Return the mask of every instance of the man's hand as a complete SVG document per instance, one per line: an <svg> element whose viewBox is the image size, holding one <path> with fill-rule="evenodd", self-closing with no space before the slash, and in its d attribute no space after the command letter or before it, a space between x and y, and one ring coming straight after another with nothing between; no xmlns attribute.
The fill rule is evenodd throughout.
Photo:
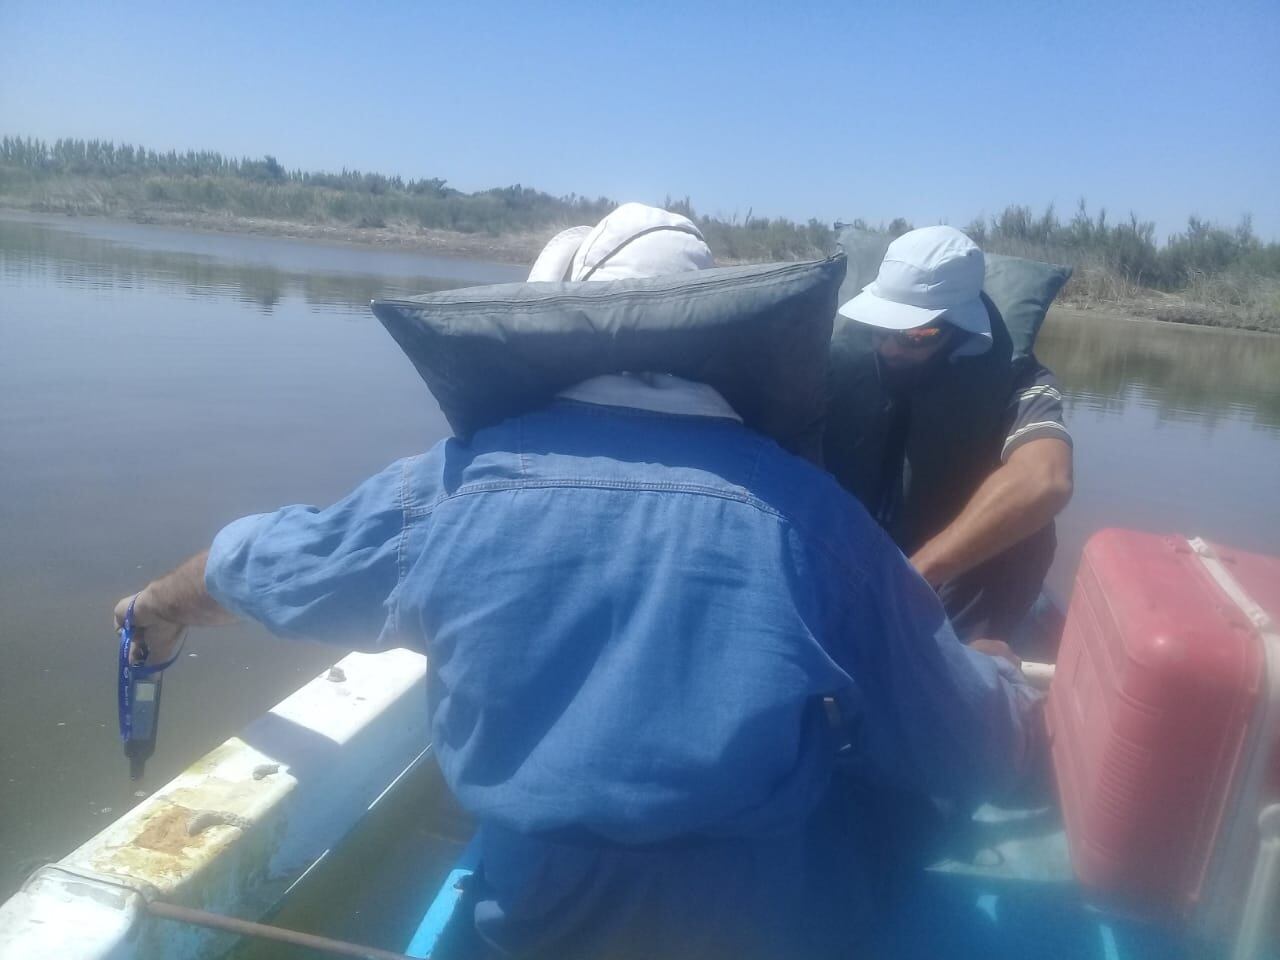
<svg viewBox="0 0 1280 960"><path fill-rule="evenodd" d="M114 620L117 631L122 628L130 603L134 602L133 619L134 630L129 659L131 664L141 663L144 658L153 665L167 662L176 654L186 625L169 622L155 613L149 586L135 596L126 596L115 605Z"/></svg>
<svg viewBox="0 0 1280 960"><path fill-rule="evenodd" d="M1006 660L1014 666L1021 669L1022 661L1006 642L994 639L979 638L970 642L968 646L973 649L988 655Z"/></svg>
<svg viewBox="0 0 1280 960"><path fill-rule="evenodd" d="M235 617L216 602L205 589L204 576L208 552L206 551L192 557L171 572L152 582L138 594L134 607L135 638L131 650L131 662L139 663L144 647L148 652L148 659L152 664L165 662L174 656L186 626L212 626L234 622ZM122 626L132 597L125 597L115 605L114 617L117 630Z"/></svg>

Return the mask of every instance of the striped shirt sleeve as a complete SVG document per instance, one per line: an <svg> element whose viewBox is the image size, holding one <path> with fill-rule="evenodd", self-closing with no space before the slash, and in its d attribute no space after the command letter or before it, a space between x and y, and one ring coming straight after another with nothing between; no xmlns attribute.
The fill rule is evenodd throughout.
<svg viewBox="0 0 1280 960"><path fill-rule="evenodd" d="M1053 373L1041 364L1032 364L1017 380L1010 401L1007 416L1006 438L1001 451L1001 460L1006 462L1014 450L1031 440L1052 437L1071 444L1072 438L1065 424L1061 391Z"/></svg>

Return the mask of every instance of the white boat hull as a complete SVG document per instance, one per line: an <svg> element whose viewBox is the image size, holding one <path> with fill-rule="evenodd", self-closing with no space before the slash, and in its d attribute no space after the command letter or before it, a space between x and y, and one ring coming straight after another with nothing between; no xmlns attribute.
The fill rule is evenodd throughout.
<svg viewBox="0 0 1280 960"><path fill-rule="evenodd" d="M228 935L151 917L144 908L148 897L209 911L252 919L262 915L364 816L391 783L423 753L429 744L425 657L399 649L377 654L352 653L196 763L65 858L36 872L16 895L0 907L0 959L57 957L61 960L202 960L224 953L233 943Z"/></svg>

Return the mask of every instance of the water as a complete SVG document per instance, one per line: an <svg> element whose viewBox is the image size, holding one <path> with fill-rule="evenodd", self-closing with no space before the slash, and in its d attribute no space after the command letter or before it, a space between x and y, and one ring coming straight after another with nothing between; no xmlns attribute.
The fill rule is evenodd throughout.
<svg viewBox="0 0 1280 960"><path fill-rule="evenodd" d="M370 297L520 278L520 268L409 254L71 220L23 217L0 220L0 644L5 656L0 682L0 897L8 894L36 858L57 858L137 802L115 730L113 602L203 546L226 520L291 502L328 503L395 457L419 451L446 434L447 427L414 370L366 309ZM1051 581L1066 586L1088 533L1108 524L1196 534L1254 550L1280 552L1280 338L1164 326L1062 311L1046 325L1039 352L1062 379L1077 450L1077 493L1060 524L1062 545ZM332 661L339 653L316 645L275 640L251 626L192 633L183 662L167 678L160 747L148 766L147 785L159 785Z"/></svg>
<svg viewBox="0 0 1280 960"><path fill-rule="evenodd" d="M1059 521L1059 551L1049 584L1061 593L1068 589L1084 542L1092 531L1111 526L1196 536L1248 550L1280 555L1280 336L1123 320L1076 311L1054 311L1038 340L1037 353L1062 382L1069 428L1075 441L1076 485L1074 499Z"/></svg>
<svg viewBox="0 0 1280 960"><path fill-rule="evenodd" d="M58 858L136 803L115 727L114 642L109 615L114 602L202 547L227 519L292 502L328 503L395 458L420 451L447 434L447 427L417 374L366 307L370 297L522 278L518 267L297 242L190 233L86 220L0 219L0 651L0 898L8 895L37 858ZM143 786L160 785L341 654L319 645L275 640L256 627L192 632L183 662L166 679L161 736Z"/></svg>

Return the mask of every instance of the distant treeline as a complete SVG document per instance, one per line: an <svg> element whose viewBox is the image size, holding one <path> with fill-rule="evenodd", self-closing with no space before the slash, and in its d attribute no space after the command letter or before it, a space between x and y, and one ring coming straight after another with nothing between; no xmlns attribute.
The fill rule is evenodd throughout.
<svg viewBox="0 0 1280 960"><path fill-rule="evenodd" d="M234 159L213 151L164 152L101 140L60 139L53 142L6 136L0 139L0 199L45 211L130 215L156 208L364 228L422 228L491 235L549 234L559 227L597 221L616 205L612 199L553 195L521 185L464 193L440 178L410 179L352 170L330 173L287 170L273 157ZM1091 215L1084 202L1065 222L1052 207L1037 215L1029 207L1012 205L996 216L971 222L963 229L987 250L1070 264L1078 269L1067 294L1081 301L1126 301L1159 292L1167 318L1280 330L1280 243L1262 243L1247 218L1231 229L1192 216L1185 229L1157 243L1154 224L1134 217L1109 222L1105 209ZM740 261L791 259L823 255L835 249L836 227L814 218L803 224L783 218L724 219L697 214L689 200L666 200L667 207L695 219L718 258ZM853 221L854 227L898 236L913 226L901 217L885 225Z"/></svg>
<svg viewBox="0 0 1280 960"><path fill-rule="evenodd" d="M556 196L520 185L466 193L449 187L443 178L411 179L352 170L333 173L287 170L273 157L234 159L213 151L161 152L138 146L95 140L60 139L53 142L7 136L0 139L0 196L28 197L44 210L80 212L99 204L107 209L92 212L123 212L150 206L317 223L334 222L362 229L400 225L492 235L551 231L554 227L596 222L618 204L605 197ZM793 259L826 254L835 244L831 227L814 220L802 225L785 219L749 218L742 224L694 214L687 201L670 205L694 216L718 256L736 260ZM73 196L55 193L40 199L42 186L69 178L93 182Z"/></svg>

